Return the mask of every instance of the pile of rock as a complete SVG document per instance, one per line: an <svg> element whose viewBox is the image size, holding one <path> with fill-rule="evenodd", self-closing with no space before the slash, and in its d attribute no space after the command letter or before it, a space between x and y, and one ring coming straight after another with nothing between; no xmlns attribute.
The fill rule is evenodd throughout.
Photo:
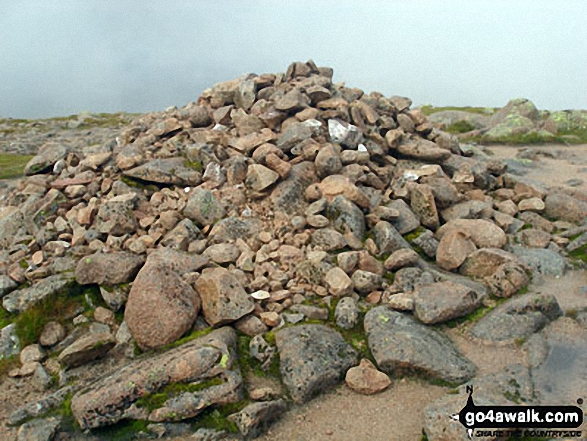
<svg viewBox="0 0 587 441"><path fill-rule="evenodd" d="M509 297L528 284L531 271L557 274L565 270L564 250L584 249L587 238L587 199L584 195L547 192L543 187L509 174L501 162L464 156L455 137L435 128L408 98L369 93L332 82L332 70L309 63L294 62L284 74L249 75L213 86L184 108L145 115L123 130L115 140L77 152L62 145L47 144L30 162L18 189L0 196L0 296L9 319L68 290L94 286L102 295L90 326L83 313L71 321L47 325L34 346L40 354L52 349L64 371L103 357L122 357L125 367L76 393L70 408L82 429L94 429L126 419L139 419L161 424L194 418L208 407L243 401L244 390L253 402L230 417L245 437L257 434L263 422L285 410L284 391L252 388L236 358L254 357L268 370L277 359L281 378L291 399L300 403L344 379L349 369L360 362L357 338L344 339L347 332L362 334L378 368L393 376L412 371L459 384L473 377L476 368L439 329L426 326L463 317L479 308L492 296ZM370 394L389 384L366 361L349 376L356 389ZM37 376L54 357L24 357L21 366L10 374L17 377ZM0 359L20 351L14 323L2 328ZM151 408L143 403L175 382L190 387ZM14 425L40 413L25 407L10 418ZM557 315L554 307L527 330L534 333ZM181 345L176 341L192 332L214 332ZM249 336L251 354L243 354L236 335ZM489 338L494 329L489 324L478 328L476 338ZM537 306L530 300L515 310L535 314ZM134 361L133 342L147 354Z"/></svg>

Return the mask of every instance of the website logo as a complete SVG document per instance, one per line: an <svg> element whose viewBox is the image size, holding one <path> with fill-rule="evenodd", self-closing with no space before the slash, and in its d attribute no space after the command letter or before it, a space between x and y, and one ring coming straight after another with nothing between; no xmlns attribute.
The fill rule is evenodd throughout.
<svg viewBox="0 0 587 441"><path fill-rule="evenodd" d="M473 386L467 386L468 399L466 404L458 414L450 415L452 419L461 423L466 429L470 439L474 436L515 437L529 436L534 437L581 437L581 431L571 430L580 427L583 422L583 410L577 406L550 406L528 405L500 406L478 406L473 402ZM580 399L576 402L581 405L584 401Z"/></svg>

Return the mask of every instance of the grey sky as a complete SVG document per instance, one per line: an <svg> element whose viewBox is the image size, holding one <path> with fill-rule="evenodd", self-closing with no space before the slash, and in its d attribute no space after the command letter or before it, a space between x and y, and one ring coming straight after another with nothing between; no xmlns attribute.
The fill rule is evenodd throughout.
<svg viewBox="0 0 587 441"><path fill-rule="evenodd" d="M45 117L89 111L150 111L193 101L208 85L249 72L283 72L291 61L313 59L319 64L335 68L335 81L344 81L350 86L411 97L416 104L502 106L510 98L520 96L531 98L541 109L587 108L587 2L583 0L428 0L351 1L303 0L184 0L180 1L130 0L0 0L0 117Z"/></svg>

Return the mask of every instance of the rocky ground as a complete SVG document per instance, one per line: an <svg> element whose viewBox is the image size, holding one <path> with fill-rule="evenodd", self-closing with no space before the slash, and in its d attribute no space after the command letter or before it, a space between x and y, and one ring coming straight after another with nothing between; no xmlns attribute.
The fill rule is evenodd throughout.
<svg viewBox="0 0 587 441"><path fill-rule="evenodd" d="M105 141L40 142L24 170L27 178L6 183L0 190L0 354L2 439L131 439L138 436L204 440L264 437L268 439L419 439L423 430L429 440L466 440L464 428L446 417L465 405L464 385L474 383L477 404L567 401L574 405L576 390L585 390L586 286L583 269L587 260L587 194L582 177L584 148L487 148L465 143L437 128L408 98L369 93L332 82L332 70L309 63L293 63L285 73L247 76L212 86L194 103L137 118ZM559 378L564 359L565 382Z"/></svg>

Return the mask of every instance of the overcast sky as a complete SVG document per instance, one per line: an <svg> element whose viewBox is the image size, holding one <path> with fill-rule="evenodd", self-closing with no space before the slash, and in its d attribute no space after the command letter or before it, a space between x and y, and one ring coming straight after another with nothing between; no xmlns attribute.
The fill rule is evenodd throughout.
<svg viewBox="0 0 587 441"><path fill-rule="evenodd" d="M336 81L368 91L376 90L388 95L403 95L412 98L416 104L502 106L511 98L520 96L532 99L540 109L587 108L587 0L390 0L386 1L270 0L41 0L0 0L0 117L42 117L66 115L82 111L107 112L120 110L142 112L189 103L211 84L250 72L283 72L291 61L313 59L319 64L334 67Z"/></svg>

